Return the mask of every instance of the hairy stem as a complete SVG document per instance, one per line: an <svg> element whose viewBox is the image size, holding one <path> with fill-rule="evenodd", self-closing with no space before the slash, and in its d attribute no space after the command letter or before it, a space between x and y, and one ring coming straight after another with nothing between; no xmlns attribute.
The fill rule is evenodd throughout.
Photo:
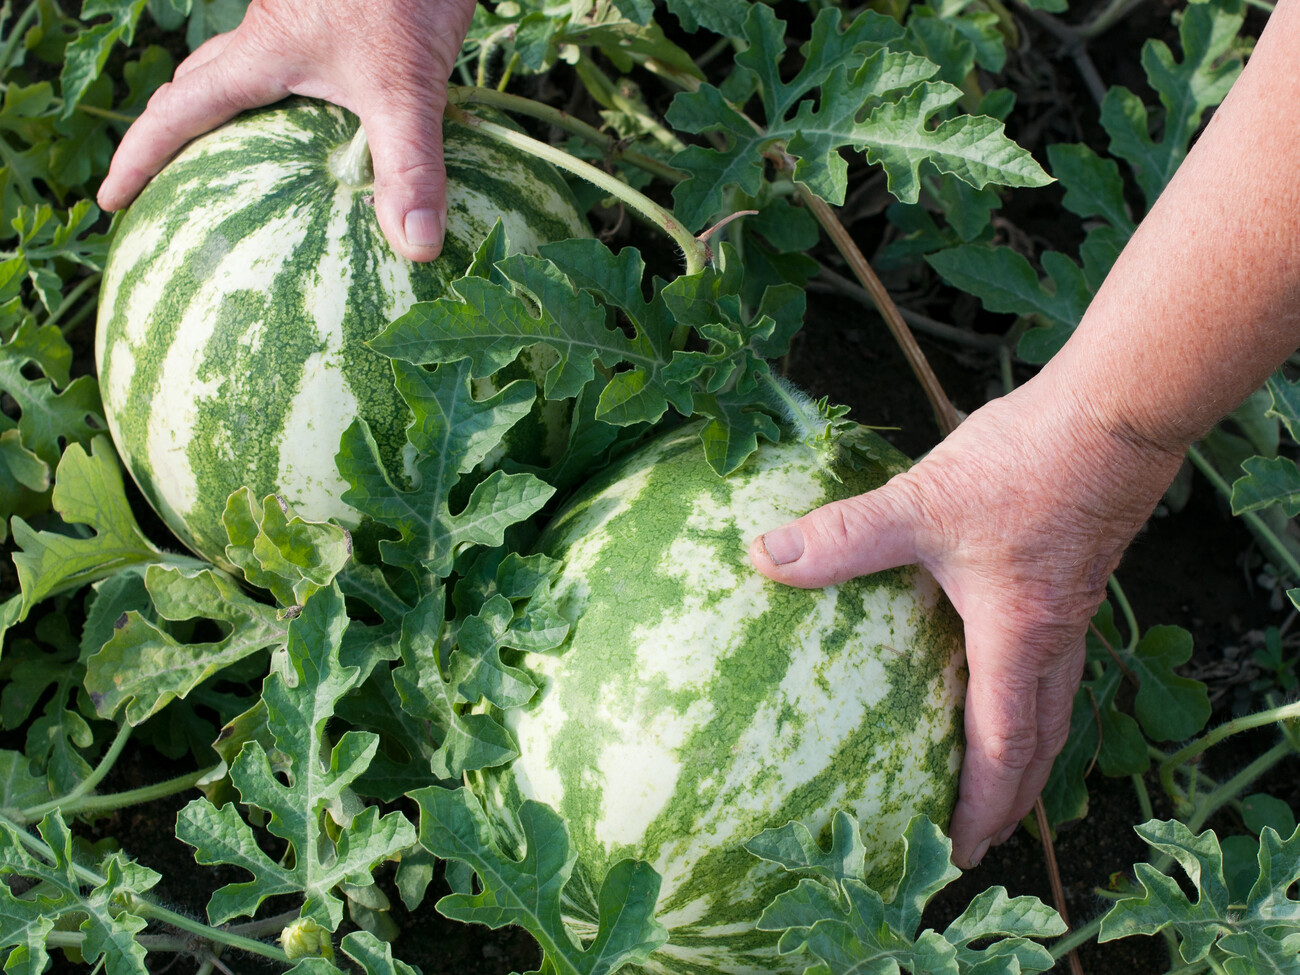
<svg viewBox="0 0 1300 975"><path fill-rule="evenodd" d="M519 115L534 118L566 131L603 150L611 158L623 161L671 183L681 182L685 174L652 157L631 149L619 148L618 140L564 111L531 99L489 88L454 86L448 90L448 104L464 107L481 104Z"/></svg>
<svg viewBox="0 0 1300 975"><path fill-rule="evenodd" d="M960 416L948 398L913 335L885 287L829 205L810 191L800 187L800 198L830 238L850 266L901 349L931 404L941 435L945 436L955 430L960 422Z"/></svg>
<svg viewBox="0 0 1300 975"><path fill-rule="evenodd" d="M133 730L133 726L124 721L113 741L95 769L83 780L67 794L22 811L21 816L25 822L32 822L40 819L47 813L65 807L76 807L77 801L91 793L115 765Z"/></svg>
<svg viewBox="0 0 1300 975"><path fill-rule="evenodd" d="M211 943L228 945L287 965L291 961L281 949L227 930L206 925L137 896L131 896L128 909L131 913L190 933ZM0 822L8 826L15 837L35 855L52 864L58 863L58 857L43 840L27 832L22 826L0 813ZM68 865L73 875L79 883L95 888L101 887L107 882L105 878L89 868L73 862Z"/></svg>
<svg viewBox="0 0 1300 975"><path fill-rule="evenodd" d="M4 46L0 51L0 70L6 70L19 44L23 43L28 29L39 12L40 3L30 2L10 29Z"/></svg>
<svg viewBox="0 0 1300 975"><path fill-rule="evenodd" d="M78 282L66 296L57 309L50 314L44 323L45 326L57 324L67 310L73 307L80 298L93 287L97 286L102 276L101 272L93 272ZM62 334L67 334L66 328ZM80 316L73 320L78 321ZM91 307L95 307L92 302Z"/></svg>
<svg viewBox="0 0 1300 975"><path fill-rule="evenodd" d="M1082 945L1094 939L1100 928L1101 918L1097 917L1080 927L1075 929L1058 939L1049 950L1054 959L1065 957Z"/></svg>
<svg viewBox="0 0 1300 975"><path fill-rule="evenodd" d="M64 816L111 812L132 806L146 803L195 788L205 777L212 773L213 767L181 775L152 785L110 794L85 797L74 803L61 802L56 805ZM35 810L24 810L22 814L26 817ZM31 817L28 822L40 817ZM45 806L55 806L52 802Z"/></svg>
<svg viewBox="0 0 1300 975"><path fill-rule="evenodd" d="M1300 701L1289 704L1231 720L1213 730L1166 758L1161 764L1159 772L1161 782L1168 790L1173 787L1173 769L1187 763L1227 737L1245 731L1288 720L1300 719ZM1295 750L1289 741L1283 741L1266 755L1272 755L1280 746L1285 749L1282 754ZM1228 782L1214 791L1217 793L1227 789ZM1275 764L1280 755L1270 764Z"/></svg>
<svg viewBox="0 0 1300 975"><path fill-rule="evenodd" d="M1132 652L1139 642L1141 630L1136 618L1134 610L1116 576L1112 574L1108 580L1108 586L1125 620L1125 624L1128 631L1128 651Z"/></svg>
<svg viewBox="0 0 1300 975"><path fill-rule="evenodd" d="M1194 815L1187 820L1187 826L1194 832L1198 831L1211 816L1274 766L1295 752L1290 743L1283 740L1255 759L1239 772L1221 785L1206 793L1197 803Z"/></svg>
<svg viewBox="0 0 1300 975"><path fill-rule="evenodd" d="M1300 563L1283 542L1261 517L1252 511L1237 515L1244 521L1255 537L1271 551L1281 564L1295 579L1300 580ZM1188 458L1193 464L1211 483L1225 500L1231 502L1232 487L1197 447L1193 446L1188 451Z"/></svg>
<svg viewBox="0 0 1300 975"><path fill-rule="evenodd" d="M641 193L611 175L552 146L501 125L484 120L465 112L457 106L448 104L446 118L460 124L472 127L483 134L533 155L587 180L616 198L670 236L682 251L686 264L685 275L701 272L706 265L706 247L678 222L672 214Z"/></svg>

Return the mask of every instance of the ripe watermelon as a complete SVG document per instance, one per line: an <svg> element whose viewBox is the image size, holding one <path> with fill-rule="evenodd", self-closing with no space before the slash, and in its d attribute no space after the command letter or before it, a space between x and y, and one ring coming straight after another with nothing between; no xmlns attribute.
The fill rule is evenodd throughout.
<svg viewBox="0 0 1300 975"><path fill-rule="evenodd" d="M906 466L906 459L865 428L853 428L837 443L834 459L798 440L764 447L730 478L718 479L704 458L694 426L657 440L584 488L546 529L538 548L565 561L554 592L573 629L562 652L527 661L542 690L527 708L505 712L521 753L509 767L477 773L474 784L517 842L522 836L510 813L527 797L551 804L566 821L578 857L567 908L579 933L594 935L598 884L609 867L626 856L648 859L664 878L657 913L671 940L653 956L647 970L673 973L784 972L772 934L754 930L754 921L791 876L745 852L741 845L764 829L800 819L817 835L841 807L860 817L872 875L882 880L895 865L889 859L906 824L918 812L946 825L956 798L965 676L961 622L931 576L917 568L902 568L817 591L786 588L763 578L747 563L748 540L822 503L872 489Z"/></svg>
<svg viewBox="0 0 1300 975"><path fill-rule="evenodd" d="M279 492L302 517L357 527L361 516L339 499L346 487L334 465L341 434L358 414L368 421L387 466L400 481L409 412L395 389L390 362L363 344L417 301L435 300L468 266L474 250L500 219L514 249L532 252L546 241L591 233L570 191L552 167L462 126L447 125L448 221L443 256L430 264L412 264L390 250L375 219L367 175L346 165L357 122L349 113L325 103L296 100L245 115L194 142L151 181L123 218L111 248L101 290L96 354L106 415L118 450L146 497L185 544L214 561L223 563L226 538L220 518L229 493L247 484L257 497ZM513 432L524 462L546 462L566 446L567 419L541 407ZM507 368L525 375L524 363Z"/></svg>

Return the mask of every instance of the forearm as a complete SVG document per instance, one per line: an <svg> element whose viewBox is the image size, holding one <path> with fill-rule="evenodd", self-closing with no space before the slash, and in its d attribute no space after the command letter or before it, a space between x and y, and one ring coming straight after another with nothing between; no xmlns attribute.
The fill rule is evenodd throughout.
<svg viewBox="0 0 1300 975"><path fill-rule="evenodd" d="M1039 377L1043 385L1069 397L1080 412L1111 432L1181 451L1257 387L1300 342L1300 118L1293 109L1300 99L1300 0L1281 0L1242 76L1119 259L1071 340Z"/></svg>

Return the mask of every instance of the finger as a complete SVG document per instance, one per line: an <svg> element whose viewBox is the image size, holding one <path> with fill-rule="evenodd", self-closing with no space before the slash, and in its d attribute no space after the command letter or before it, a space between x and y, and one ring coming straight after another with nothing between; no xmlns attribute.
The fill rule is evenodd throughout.
<svg viewBox="0 0 1300 975"><path fill-rule="evenodd" d="M446 177L442 146L442 116L446 95L444 86L429 84L407 90L376 93L360 103L360 113L369 142L374 170L375 207L380 226L393 248L412 261L429 261L439 256L445 235Z"/></svg>
<svg viewBox="0 0 1300 975"><path fill-rule="evenodd" d="M154 93L145 111L128 130L117 150L97 197L101 208L111 211L125 207L152 177L191 139L218 126L246 109L272 103L288 94L284 84L244 55L211 59L179 79L164 85Z"/></svg>
<svg viewBox="0 0 1300 975"><path fill-rule="evenodd" d="M228 31L213 36L203 43L197 48L176 67L173 77L173 81L179 80L188 74L217 57L224 51L230 43L234 35L234 31Z"/></svg>
<svg viewBox="0 0 1300 975"><path fill-rule="evenodd" d="M977 865L992 844L992 839L1012 821L1011 811L1021 791L1021 781L1037 750L1036 678L1020 674L1000 674L972 665L967 690L965 718L966 749L959 786L959 799L948 830L953 846L953 861L964 869ZM972 640L968 626L968 649Z"/></svg>
<svg viewBox="0 0 1300 975"><path fill-rule="evenodd" d="M751 542L750 559L759 571L778 582L805 588L816 588L861 575L918 561L915 536L923 514L897 479L878 490L820 507L795 521L768 532Z"/></svg>
<svg viewBox="0 0 1300 975"><path fill-rule="evenodd" d="M1029 812L1048 779L1054 760L1068 736L1074 692L1082 663L1082 646L1067 653L1028 646L1024 635L998 626L982 628L978 612L967 623L968 656L970 663L965 715L967 749L962 771L959 799L950 827L954 862L963 867L976 866L991 845L1004 841L1016 823ZM1034 664L1053 651L1058 659L1047 658L1048 673L1040 673Z"/></svg>

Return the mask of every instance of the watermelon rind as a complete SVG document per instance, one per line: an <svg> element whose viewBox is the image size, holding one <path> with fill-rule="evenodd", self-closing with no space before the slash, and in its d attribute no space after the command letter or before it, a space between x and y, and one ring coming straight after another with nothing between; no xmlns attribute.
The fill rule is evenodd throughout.
<svg viewBox="0 0 1300 975"><path fill-rule="evenodd" d="M581 937L595 936L599 882L611 865L628 856L648 860L664 877L656 916L670 931L669 941L643 968L654 973L763 973L804 970L800 960L778 956L775 933L758 931L754 923L775 894L794 883L792 876L746 852L742 845L763 830L799 820L825 841L836 809L859 817L870 879L885 884L899 868L899 836L918 812L946 825L955 801L961 758L965 665L961 621L930 574L916 567L900 568L818 590L789 589L760 576L747 561L749 540L825 502L874 489L908 461L867 429L854 426L831 449L794 439L761 447L742 468L724 480L709 467L693 425L651 443L584 488L556 517L539 541L539 550L564 562L552 594L573 630L555 655L529 655L523 662L540 686L533 703L502 715L521 752L510 766L476 772L470 779L509 837L524 842L514 812L526 798L548 803L564 818L578 858L565 894L567 918Z"/></svg>
<svg viewBox="0 0 1300 975"><path fill-rule="evenodd" d="M442 256L428 264L413 264L390 249L374 214L372 185L339 179L336 164L358 130L352 114L323 102L297 99L241 116L188 145L141 193L117 226L101 288L95 355L108 424L119 452L142 492L183 543L213 561L225 565L222 514L229 494L246 485L257 498L276 492L303 518L362 528L362 516L340 499L347 487L335 466L342 433L358 415L368 423L390 475L403 484L405 431L411 415L395 387L391 362L364 344L418 301L434 301L467 269L478 246L500 220L512 250L534 253L543 242L591 234L569 188L551 166L461 124L446 126L447 230ZM539 409L510 434L523 463L550 463L565 444L564 417Z"/></svg>

